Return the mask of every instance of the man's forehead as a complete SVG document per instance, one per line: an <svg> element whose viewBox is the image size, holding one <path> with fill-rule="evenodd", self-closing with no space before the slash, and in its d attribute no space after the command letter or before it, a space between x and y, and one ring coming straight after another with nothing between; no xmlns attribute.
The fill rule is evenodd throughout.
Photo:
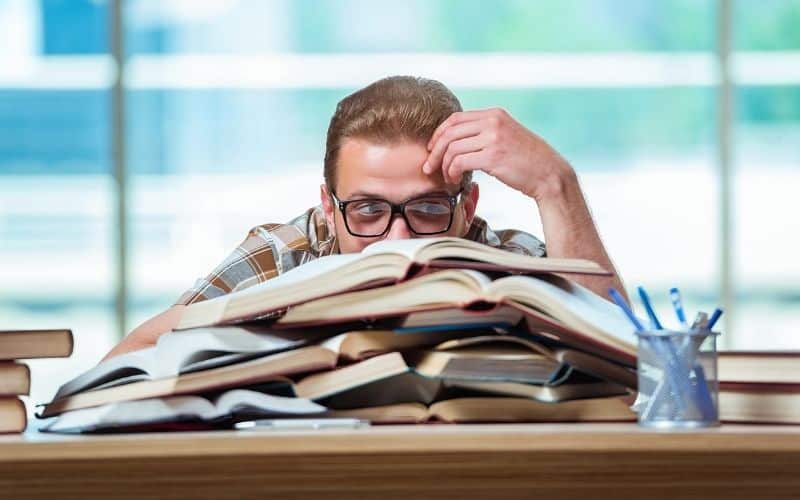
<svg viewBox="0 0 800 500"><path fill-rule="evenodd" d="M359 188L349 193L348 198L394 198L398 196L389 196L399 194L396 189L390 189L391 193L387 195L386 190L374 191ZM403 194L402 198L413 198L425 196L448 196L453 194L452 192L444 187L439 188L423 189L414 191L410 191Z"/></svg>
<svg viewBox="0 0 800 500"><path fill-rule="evenodd" d="M427 158L428 152L424 144L415 142L377 143L362 139L348 139L341 146L337 164L337 194L342 197L365 196L373 196L391 199L399 199L421 194L450 192L439 171L434 175L427 175L422 170L422 165Z"/></svg>

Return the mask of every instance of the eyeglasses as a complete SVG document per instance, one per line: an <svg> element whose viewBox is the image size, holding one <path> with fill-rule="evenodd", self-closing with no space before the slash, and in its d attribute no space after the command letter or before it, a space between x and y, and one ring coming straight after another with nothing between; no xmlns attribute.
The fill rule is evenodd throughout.
<svg viewBox="0 0 800 500"><path fill-rule="evenodd" d="M389 229L395 214L400 214L403 218L411 231L418 235L430 235L443 233L449 230L452 224L454 211L463 188L453 195L437 194L424 195L410 199L402 203L395 204L383 199L374 198L340 201L332 191L332 197L343 215L346 228L351 235L359 237L376 237L383 236Z"/></svg>

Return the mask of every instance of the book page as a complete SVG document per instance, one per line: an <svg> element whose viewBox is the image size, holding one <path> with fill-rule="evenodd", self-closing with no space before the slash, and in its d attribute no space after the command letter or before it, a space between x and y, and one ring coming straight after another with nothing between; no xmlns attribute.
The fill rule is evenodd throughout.
<svg viewBox="0 0 800 500"><path fill-rule="evenodd" d="M238 412L257 413L264 415L307 415L320 414L326 412L327 408L308 399L297 397L286 397L267 394L250 390L236 389L223 393L215 402L219 416L230 415Z"/></svg>
<svg viewBox="0 0 800 500"><path fill-rule="evenodd" d="M155 346L120 355L103 362L82 374L63 384L58 390L53 399L56 399L102 385L107 384L116 379L145 376L149 378L154 377L153 372L157 370L157 363L155 363Z"/></svg>
<svg viewBox="0 0 800 500"><path fill-rule="evenodd" d="M360 254L354 253L352 254L338 254L320 257L293 268L270 279L261 283L231 293L223 297L255 294L267 289L278 288L295 283L311 281L329 272L334 271L346 265L350 264L363 258Z"/></svg>
<svg viewBox="0 0 800 500"><path fill-rule="evenodd" d="M400 254L406 257L411 262L416 262L418 254L426 247L436 244L451 243L457 244L463 239L451 237L436 237L434 238L417 238L397 240L382 240L371 244L362 250L363 254L393 253Z"/></svg>
<svg viewBox="0 0 800 500"><path fill-rule="evenodd" d="M499 299L505 297L541 311L574 329L584 332L600 333L608 340L635 353L637 339L633 328L616 305L604 299L578 284L557 276L550 275L541 277L519 276L504 277L495 281L491 287L492 293Z"/></svg>

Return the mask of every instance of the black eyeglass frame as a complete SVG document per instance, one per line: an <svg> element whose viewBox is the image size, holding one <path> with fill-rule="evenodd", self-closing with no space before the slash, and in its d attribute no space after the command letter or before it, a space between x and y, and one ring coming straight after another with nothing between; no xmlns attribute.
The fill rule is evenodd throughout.
<svg viewBox="0 0 800 500"><path fill-rule="evenodd" d="M371 238L384 236L391 227L395 214L399 214L404 220L409 229L415 234L425 236L445 233L451 228L456 207L459 201L459 196L464 192L465 188L461 187L456 193L447 195L431 194L416 196L400 203L396 204L384 199L378 198L362 198L350 200L340 200L333 191L329 192L332 198L342 215L347 230L352 236L361 237L367 237ZM429 198L439 196L447 199L450 205L450 209L449 220L446 228L440 231L430 232L418 232L414 230L405 212L406 206L411 203ZM391 212L385 230L379 234L374 234L368 235L356 233L350 228L346 211L348 205L355 202L371 202L369 201L386 203L390 206Z"/></svg>

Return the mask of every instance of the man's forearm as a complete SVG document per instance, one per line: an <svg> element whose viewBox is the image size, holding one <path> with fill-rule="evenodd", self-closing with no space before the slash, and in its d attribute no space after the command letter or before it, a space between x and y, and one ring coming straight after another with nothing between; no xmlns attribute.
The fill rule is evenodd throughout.
<svg viewBox="0 0 800 500"><path fill-rule="evenodd" d="M176 327L181 318L186 306L180 305L173 305L172 307L146 321L136 328L106 355L103 360L125 353L146 348L155 345L160 336Z"/></svg>
<svg viewBox="0 0 800 500"><path fill-rule="evenodd" d="M572 280L586 287L604 297L608 297L608 288L613 287L625 293L621 280L602 242L582 192L575 171L566 167L563 172L559 173L546 188L539 191L537 200L542 221L548 257L581 258L595 261L614 275L608 277L585 275L569 276Z"/></svg>

